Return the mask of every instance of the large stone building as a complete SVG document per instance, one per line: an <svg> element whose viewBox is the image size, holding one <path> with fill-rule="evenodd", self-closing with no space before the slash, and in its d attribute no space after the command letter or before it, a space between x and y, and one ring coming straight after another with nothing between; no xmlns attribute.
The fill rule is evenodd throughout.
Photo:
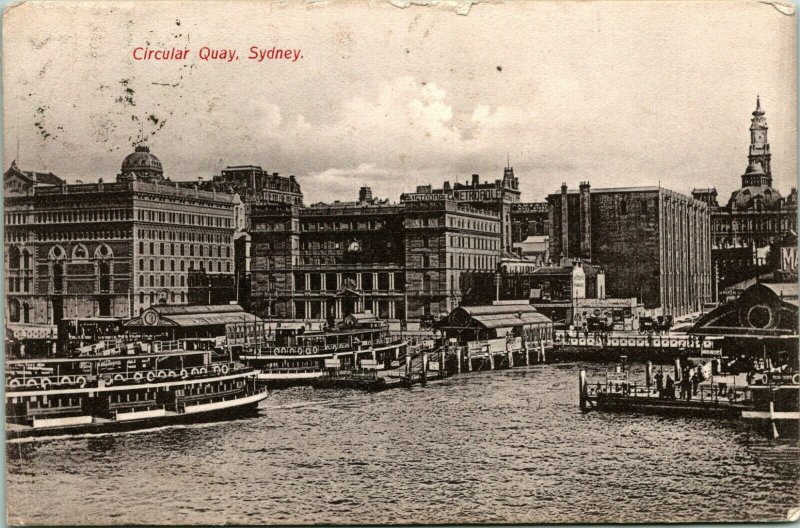
<svg viewBox="0 0 800 528"><path fill-rule="evenodd" d="M712 258L718 277L719 287L723 288L769 270L769 253L772 246L797 229L797 190L793 187L788 197L782 197L780 192L772 187L772 170L767 122L758 97L755 110L752 114L747 168L741 178L741 188L733 192L726 205L720 206L717 201L717 192L715 188L695 189L692 194L695 198L708 204L711 214Z"/></svg>
<svg viewBox="0 0 800 528"><path fill-rule="evenodd" d="M660 308L663 314L677 316L701 310L703 304L712 300L709 211L705 203L659 187L592 189L588 183L581 183L577 191L568 189L564 183L560 193L548 195L550 222L550 254L552 259L563 257L580 258L602 266L605 271L606 293L609 298L637 298L649 309Z"/></svg>
<svg viewBox="0 0 800 528"><path fill-rule="evenodd" d="M513 204L511 210L512 232L512 243L519 243L523 242L530 237L548 236L549 232L549 219L548 206L547 202L528 202L526 203L517 203Z"/></svg>
<svg viewBox="0 0 800 528"><path fill-rule="evenodd" d="M19 170L13 163L4 176L5 205L6 299L9 325L42 325L56 328L61 321L94 318L131 318L150 305L166 303L182 304L187 302L189 272L198 269L216 273L232 273L235 196L228 194L184 188L164 178L161 163L145 146L139 146L123 162L116 183L68 184L57 178Z"/></svg>
<svg viewBox="0 0 800 528"><path fill-rule="evenodd" d="M428 316L442 316L460 303L460 274L469 269L494 269L499 262L502 250L500 216L489 209L479 209L456 199L452 192L435 192L428 190L403 196L400 205L373 199L368 188L362 188L357 202L322 203L307 207L285 204L258 204L252 209L252 305L257 314L287 318L338 319L356 311L369 310L381 319L397 321L413 321Z"/></svg>

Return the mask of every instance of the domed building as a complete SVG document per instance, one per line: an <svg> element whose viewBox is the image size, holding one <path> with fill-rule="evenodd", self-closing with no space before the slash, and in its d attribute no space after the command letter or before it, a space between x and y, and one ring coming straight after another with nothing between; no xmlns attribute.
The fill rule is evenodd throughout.
<svg viewBox="0 0 800 528"><path fill-rule="evenodd" d="M151 182L159 182L164 180L162 165L160 161L154 154L150 153L149 147L145 145L139 145L135 147L135 151L124 158L121 168L121 172L117 177L118 182L140 181Z"/></svg>
<svg viewBox="0 0 800 528"><path fill-rule="evenodd" d="M711 209L712 249L712 260L717 272L720 289L768 271L771 248L788 234L797 230L797 191L794 187L786 198L780 192L772 187L771 156L768 138L768 125L758 97L756 107L752 115L750 130L751 138L748 155L748 165L741 177L741 187L732 193L726 206L721 207L716 203L716 189L696 189L693 193L694 197L707 203Z"/></svg>
<svg viewBox="0 0 800 528"><path fill-rule="evenodd" d="M771 209L781 206L782 197L778 191L771 187L771 176L766 173L758 161L752 161L749 165L746 171L742 176L743 187L732 193L728 206L732 210L753 210L760 211L766 209Z"/></svg>

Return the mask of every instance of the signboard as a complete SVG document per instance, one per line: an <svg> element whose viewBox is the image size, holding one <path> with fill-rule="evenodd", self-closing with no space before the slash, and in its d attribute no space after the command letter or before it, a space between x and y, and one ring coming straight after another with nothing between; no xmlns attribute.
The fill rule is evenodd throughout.
<svg viewBox="0 0 800 528"><path fill-rule="evenodd" d="M364 359L360 361L360 365L362 369L377 369L378 367L377 361L369 359Z"/></svg>
<svg viewBox="0 0 800 528"><path fill-rule="evenodd" d="M607 382L627 382L627 372L607 372L606 376Z"/></svg>
<svg viewBox="0 0 800 528"><path fill-rule="evenodd" d="M474 341L472 342L468 342L467 346L469 355L474 357L483 353L484 352L484 348L488 347L488 343L481 341Z"/></svg>
<svg viewBox="0 0 800 528"><path fill-rule="evenodd" d="M428 370L434 370L438 371L439 369L439 362L437 361L430 361L428 364Z"/></svg>
<svg viewBox="0 0 800 528"><path fill-rule="evenodd" d="M337 359L325 359L325 368L337 368L337 369L341 367L340 361Z"/></svg>
<svg viewBox="0 0 800 528"><path fill-rule="evenodd" d="M503 337L499 339L489 340L488 342L489 348L490 353L506 353L506 341Z"/></svg>
<svg viewBox="0 0 800 528"><path fill-rule="evenodd" d="M781 247L781 271L788 273L797 273L797 247L791 246L793 247Z"/></svg>
<svg viewBox="0 0 800 528"><path fill-rule="evenodd" d="M435 347L435 343L434 340L429 339L423 341L422 346L427 349L431 349Z"/></svg>

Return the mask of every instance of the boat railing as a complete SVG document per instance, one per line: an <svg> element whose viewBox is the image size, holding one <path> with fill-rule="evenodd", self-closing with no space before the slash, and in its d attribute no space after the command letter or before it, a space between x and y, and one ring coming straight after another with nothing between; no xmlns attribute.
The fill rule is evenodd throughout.
<svg viewBox="0 0 800 528"><path fill-rule="evenodd" d="M146 383L155 383L180 380L190 380L221 376L253 370L252 368L237 362L214 362L213 364L190 367L186 367L182 369L172 368L165 368L129 371L103 372L99 374L67 374L59 376L47 375L28 375L24 370L16 376L6 374L6 390L26 390L30 391L58 389L95 387L100 388L113 386Z"/></svg>
<svg viewBox="0 0 800 528"><path fill-rule="evenodd" d="M587 396L592 397L600 396L646 398L670 400L684 400L714 403L738 403L748 401L750 397L747 386L738 386L724 383L714 384L701 384L694 388L682 389L679 384L675 384L670 390L664 387L660 389L654 384L617 382L598 383L587 383L586 390Z"/></svg>

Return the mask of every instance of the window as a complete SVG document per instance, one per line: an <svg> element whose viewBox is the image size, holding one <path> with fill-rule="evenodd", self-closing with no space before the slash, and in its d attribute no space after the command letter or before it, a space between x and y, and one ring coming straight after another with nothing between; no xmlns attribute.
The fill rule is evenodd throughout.
<svg viewBox="0 0 800 528"><path fill-rule="evenodd" d="M98 265L99 282L99 286L100 292L110 292L110 265L106 262L100 262Z"/></svg>
<svg viewBox="0 0 800 528"><path fill-rule="evenodd" d="M53 293L60 293L63 291L64 273L63 268L61 264L54 264L52 268L53 274Z"/></svg>
<svg viewBox="0 0 800 528"><path fill-rule="evenodd" d="M149 283L150 287L154 287L155 285L155 278L152 274L149 278ZM152 300L151 301L152 303Z"/></svg>
<svg viewBox="0 0 800 528"><path fill-rule="evenodd" d="M21 254L19 250L15 245L9 250L9 269L20 269L20 262Z"/></svg>
<svg viewBox="0 0 800 528"><path fill-rule="evenodd" d="M139 275L139 287L144 287L144 275Z"/></svg>

